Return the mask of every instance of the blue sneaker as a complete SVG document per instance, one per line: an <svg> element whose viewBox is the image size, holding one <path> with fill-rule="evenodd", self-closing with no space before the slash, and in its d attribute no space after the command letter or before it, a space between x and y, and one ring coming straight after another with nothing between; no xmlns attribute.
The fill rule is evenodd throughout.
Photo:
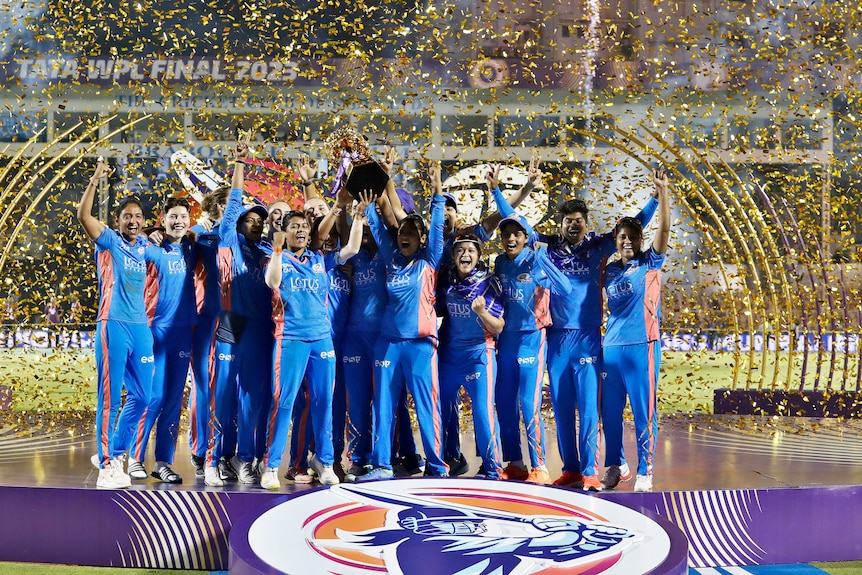
<svg viewBox="0 0 862 575"><path fill-rule="evenodd" d="M394 474L391 469L381 467L377 467L363 475L356 477L356 482L361 482L383 480L388 480L393 478Z"/></svg>

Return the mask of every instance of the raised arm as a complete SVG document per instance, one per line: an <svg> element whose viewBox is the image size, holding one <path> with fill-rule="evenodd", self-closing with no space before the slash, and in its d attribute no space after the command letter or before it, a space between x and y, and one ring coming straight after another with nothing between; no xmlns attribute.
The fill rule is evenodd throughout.
<svg viewBox="0 0 862 575"><path fill-rule="evenodd" d="M378 252L385 263L389 264L392 257L392 253L395 248L395 244L390 235L388 230L381 220L376 209L378 205L386 200L384 196L381 196L376 204L372 204L367 207L365 212L370 230L374 239L378 246Z"/></svg>
<svg viewBox="0 0 862 575"><path fill-rule="evenodd" d="M310 199L322 197L317 187L315 178L316 172L316 166L313 165L309 157L304 156L299 159L299 165L297 171L299 173L304 191L304 198L306 201Z"/></svg>
<svg viewBox="0 0 862 575"><path fill-rule="evenodd" d="M384 150L384 157L380 165L390 177L384 190L389 202L389 208L392 213L386 213L387 223L390 227L394 227L407 216L407 212L405 211L397 194L394 182L391 177L395 159L395 150L391 147L387 146Z"/></svg>
<svg viewBox="0 0 862 575"><path fill-rule="evenodd" d="M658 197L658 188L656 187L647 203L635 217L640 221L643 227L647 226L651 220L659 206ZM661 168L655 172L661 171L664 175L664 169ZM655 174L653 174L653 179L655 183ZM667 181L667 177L665 173L665 182Z"/></svg>
<svg viewBox="0 0 862 575"><path fill-rule="evenodd" d="M667 249L670 233L670 224L671 218L668 187L668 177L664 169L660 168L654 172L653 176L658 202L658 228L655 234L652 246L654 251L659 254L663 254Z"/></svg>
<svg viewBox="0 0 862 575"><path fill-rule="evenodd" d="M367 223L366 208L373 203L373 194L369 189L360 194L360 201L355 208L353 214L353 221L351 225L349 241L339 252L339 264L345 263L359 252L361 248L364 225Z"/></svg>
<svg viewBox="0 0 862 575"><path fill-rule="evenodd" d="M343 246L346 243L342 237L341 230L346 228L346 207L351 199L352 199L344 186L339 192L336 204L323 218L317 232L317 239L308 246L314 251L318 250L323 244L330 234L334 225L339 229L339 238Z"/></svg>
<svg viewBox="0 0 862 575"><path fill-rule="evenodd" d="M101 179L109 174L111 170L108 164L100 160L97 164L94 174L91 178L80 201L77 211L77 217L89 238L93 240L97 239L102 233L106 226L94 216L92 215L92 211L96 188Z"/></svg>
<svg viewBox="0 0 862 575"><path fill-rule="evenodd" d="M286 236L285 232L281 231L274 232L272 241L273 245L273 249L270 260L265 271L265 282L267 286L274 290L278 290L282 279L282 254Z"/></svg>
<svg viewBox="0 0 862 575"><path fill-rule="evenodd" d="M229 195L222 222L219 228L219 235L220 239L225 239L229 236L236 234L236 225L243 210L242 197L244 182L244 161L249 157L249 147L247 141L239 141L234 149L232 161L234 168L231 183L231 190Z"/></svg>
<svg viewBox="0 0 862 575"><path fill-rule="evenodd" d="M572 289L571 283L567 276L561 272L559 268L553 264L547 253L547 244L540 242L535 242L534 247L533 261L531 268L532 273L537 283L541 286L551 290L552 293L559 295L568 295Z"/></svg>
<svg viewBox="0 0 862 575"><path fill-rule="evenodd" d="M499 166L493 166L490 172L486 176L486 182L497 210L489 215L482 221L482 225L488 235L492 234L501 220L515 213L515 209L525 200L542 179L543 174L539 168L539 157L532 154L527 182L516 192L507 198L503 196L499 186Z"/></svg>
<svg viewBox="0 0 862 575"><path fill-rule="evenodd" d="M431 203L430 225L428 237L428 252L429 262L436 269L442 257L444 246L444 238L443 233L445 214L445 203L446 199L442 194L441 169L439 165L433 164L428 171L435 191Z"/></svg>

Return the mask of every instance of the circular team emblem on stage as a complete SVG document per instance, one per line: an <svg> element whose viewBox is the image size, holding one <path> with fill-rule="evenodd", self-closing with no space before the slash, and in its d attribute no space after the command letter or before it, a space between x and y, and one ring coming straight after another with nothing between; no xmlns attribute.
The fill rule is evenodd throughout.
<svg viewBox="0 0 862 575"><path fill-rule="evenodd" d="M295 496L265 511L250 522L246 540L240 541L235 529L231 536L232 565L247 567L242 573L337 573L342 575L391 573L407 575L456 574L489 575L563 574L574 575L665 573L682 571L660 569L672 552L672 539L666 529L650 518L623 506L575 491L523 483L428 478L340 485Z"/></svg>

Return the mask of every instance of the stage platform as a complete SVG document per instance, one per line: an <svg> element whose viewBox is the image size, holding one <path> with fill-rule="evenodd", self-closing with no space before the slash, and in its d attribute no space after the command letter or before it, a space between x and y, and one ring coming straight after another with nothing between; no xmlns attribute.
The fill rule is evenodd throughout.
<svg viewBox="0 0 862 575"><path fill-rule="evenodd" d="M689 540L689 566L748 565L862 559L862 427L862 421L848 421L701 415L662 417L655 459L655 492L632 493L633 481L594 496L652 514L680 528ZM257 487L228 483L224 488L207 488L194 474L182 441L174 468L186 479L182 485L164 485L154 479L136 482L130 490L116 491L95 489L96 474L88 461L95 449L93 435L64 429L27 433L6 429L0 435L0 507L5 518L0 529L0 561L12 561L212 570L229 569L230 528L291 495L320 487L283 483L280 491L270 493ZM549 468L553 477L560 473L552 423L547 430ZM626 453L635 460L633 427L626 423ZM473 438L464 433L461 445L472 446ZM479 459L469 457L472 470L478 469Z"/></svg>

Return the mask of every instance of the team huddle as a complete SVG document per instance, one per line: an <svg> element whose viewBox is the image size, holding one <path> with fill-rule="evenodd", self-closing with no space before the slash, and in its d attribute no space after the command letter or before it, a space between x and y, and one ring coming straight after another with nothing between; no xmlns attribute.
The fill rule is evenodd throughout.
<svg viewBox="0 0 862 575"><path fill-rule="evenodd" d="M96 246L100 297L95 340L98 383L96 430L98 487L125 488L148 475L144 462L149 435L155 428L153 476L168 484L183 482L173 466L188 370L193 371L189 404L189 442L196 473L210 487L232 480L277 490L284 451L289 453L286 478L295 482L334 483L390 479L398 472L436 476L462 475L469 470L460 442L459 408L462 388L470 396L479 476L599 490L636 478L635 491L651 491L653 450L658 429L656 391L660 360L659 313L661 273L671 227L667 177L662 169L652 174L656 191L635 217L623 217L609 233L589 232L587 204L577 199L561 203L558 234L538 234L516 209L542 179L537 158L532 159L526 184L506 198L499 187L499 168L491 167L485 179L497 211L476 224L459 223L455 196L443 193L440 167L429 168L433 192L428 222L415 212L413 198L390 181L379 195L367 190L353 197L337 178L332 208L318 193L314 166L304 158L297 168L307 195L303 212L279 201L268 207L243 205L244 168L249 146L241 141L234 150L232 184L204 196L202 220L192 227L186 199L167 199L160 230L145 236L142 204L129 197L118 204L115 231L91 215L96 185L110 170L100 162L80 202L77 217ZM541 400L546 367L563 471L553 479L546 466ZM623 452L623 410L630 399L637 441L637 469L630 469ZM498 231L501 249L490 267L483 259L484 249ZM412 399L424 456L419 455L413 436L408 394ZM656 216L658 224L652 244L644 245L643 229ZM599 479L599 421L604 435L605 473ZM521 421L526 433L529 461L523 460ZM392 170L388 152L382 168Z"/></svg>

